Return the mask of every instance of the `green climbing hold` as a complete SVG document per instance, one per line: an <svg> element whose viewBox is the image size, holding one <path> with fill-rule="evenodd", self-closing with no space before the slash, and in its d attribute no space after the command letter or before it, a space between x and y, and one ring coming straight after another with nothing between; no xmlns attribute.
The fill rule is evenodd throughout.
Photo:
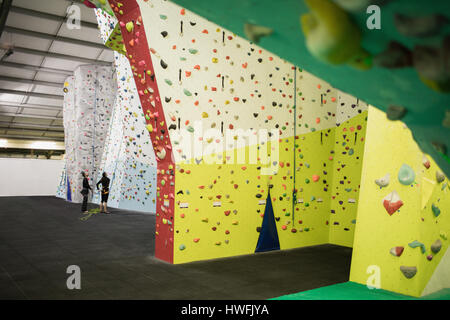
<svg viewBox="0 0 450 320"><path fill-rule="evenodd" d="M192 93L186 89L183 90L183 91L186 96L192 96Z"/></svg>
<svg viewBox="0 0 450 320"><path fill-rule="evenodd" d="M191 126L190 125L187 129L187 131L193 133L194 132L194 128Z"/></svg>
<svg viewBox="0 0 450 320"><path fill-rule="evenodd" d="M168 80L170 79L165 79L165 81L167 84L171 86L172 85L172 81Z"/></svg>
<svg viewBox="0 0 450 320"><path fill-rule="evenodd" d="M434 204L432 204L432 211L435 217L438 217L440 214L440 209Z"/></svg>
<svg viewBox="0 0 450 320"><path fill-rule="evenodd" d="M160 17L162 20L166 20L167 18L167 16L165 15L160 14Z"/></svg>
<svg viewBox="0 0 450 320"><path fill-rule="evenodd" d="M189 49L188 51L190 52L188 53L195 54L199 51L196 49Z"/></svg>
<svg viewBox="0 0 450 320"><path fill-rule="evenodd" d="M186 247L184 244L183 245L182 243L179 247L180 252L181 251L187 248Z"/></svg>
<svg viewBox="0 0 450 320"><path fill-rule="evenodd" d="M409 185L413 183L415 178L415 174L413 169L408 165L407 164L403 164L398 173L398 179L401 184L405 185Z"/></svg>
<svg viewBox="0 0 450 320"><path fill-rule="evenodd" d="M421 252L424 253L426 252L426 249L424 244L416 240L414 240L414 241L408 244L411 248L415 248L419 247L421 248Z"/></svg>

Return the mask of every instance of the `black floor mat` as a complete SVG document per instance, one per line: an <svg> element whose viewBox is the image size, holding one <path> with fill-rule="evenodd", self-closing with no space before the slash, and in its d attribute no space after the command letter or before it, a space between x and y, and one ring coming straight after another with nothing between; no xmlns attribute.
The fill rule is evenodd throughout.
<svg viewBox="0 0 450 320"><path fill-rule="evenodd" d="M0 299L266 299L337 283L348 281L352 249L331 245L325 245L282 251L278 251L177 265L171 265L153 258L155 216L136 212L110 209L111 215L96 213L85 221L79 220L86 215L81 213L81 204L74 204L52 197L0 197ZM69 290L65 284L69 275L65 272L69 265L78 265L81 270L81 290ZM89 208L96 208L91 203Z"/></svg>

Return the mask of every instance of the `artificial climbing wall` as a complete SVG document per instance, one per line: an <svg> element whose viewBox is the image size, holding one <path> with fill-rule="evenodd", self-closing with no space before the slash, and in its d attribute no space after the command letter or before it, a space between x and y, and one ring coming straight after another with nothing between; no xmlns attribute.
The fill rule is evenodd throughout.
<svg viewBox="0 0 450 320"><path fill-rule="evenodd" d="M117 92L116 103L113 109L112 119L109 128L98 176L96 181L100 180L102 172L106 172L110 178L110 193L108 201L109 206L118 208L141 211L154 214L156 210L156 162L145 119L128 59L118 50L115 54L115 70L117 82ZM117 23L116 19L103 10L95 9L102 40L108 45L112 43ZM92 201L96 203L100 202L100 195L98 192ZM118 47L123 48L123 44Z"/></svg>
<svg viewBox="0 0 450 320"><path fill-rule="evenodd" d="M156 177L156 162L141 106L134 81L128 61L125 56L115 52L115 63L117 82L117 95L111 122L105 144L102 161L99 167L97 181L101 179L102 172L106 172L110 178L110 193L108 201L108 206L151 213L155 213ZM92 201L96 203L100 202L100 195L98 192Z"/></svg>
<svg viewBox="0 0 450 320"><path fill-rule="evenodd" d="M450 230L450 218L447 211L450 206L449 187L448 180L430 157L422 153L412 137L410 130L400 121L388 121L384 112L370 107L369 114L360 194L351 270L350 280L365 284L373 271L368 271L369 266L379 266L381 288L413 296L419 296L450 286L448 271L448 237Z"/></svg>
<svg viewBox="0 0 450 320"><path fill-rule="evenodd" d="M68 177L68 172L74 172L76 168L75 156L76 146L75 142L76 138L75 103L74 86L75 78L74 76L70 76L65 79L63 91L64 92L63 109L63 121L65 141L65 145L64 166L57 189L57 197L63 198L71 201L71 193L72 189ZM70 197L67 197L69 193Z"/></svg>
<svg viewBox="0 0 450 320"><path fill-rule="evenodd" d="M362 114L355 123L347 125L354 115L364 112L362 108L341 104L337 91L324 82L225 30L173 4L162 1L131 1L124 3L109 1L117 17L143 108L147 126L158 161L156 245L155 256L174 263L251 253L255 251L269 188L274 209L281 249L324 243L328 242L330 231L329 224L334 167L335 129L338 120L344 130L358 130L362 139L366 119ZM240 136L237 132L230 141L225 139L227 129L274 129L278 136L273 134L267 142L260 140L246 141L239 146ZM234 153L243 149L247 155L252 148L259 149L267 146L271 157L266 160L263 153L255 163L237 163ZM200 147L208 157L199 158L185 146L184 133L189 133L192 149ZM344 164L359 156L360 149L355 147L350 155L338 161ZM351 178L352 188L358 189L358 181ZM262 174L261 167L267 167L269 162L269 173ZM218 129L209 132L210 136L202 134L208 129ZM215 163L206 163L205 158L214 159ZM201 120L203 131L195 124Z"/></svg>
<svg viewBox="0 0 450 320"><path fill-rule="evenodd" d="M338 102L336 116L337 127L335 131L335 138L333 150L333 177L330 196L331 195L329 243L345 246L352 247L354 238L358 205L360 204L359 195L362 165L363 164L365 140L368 117L368 104L338 90Z"/></svg>
<svg viewBox="0 0 450 320"><path fill-rule="evenodd" d="M74 70L74 76L67 79L64 86L64 109L63 114L64 120L66 153L65 160L66 180L67 188L70 184L71 202L81 202L82 198L80 192L82 188L81 170L90 174L90 183L92 187L92 177L96 177L102 156L105 140L108 130L116 94L116 86L113 72L111 68L91 65L83 65Z"/></svg>

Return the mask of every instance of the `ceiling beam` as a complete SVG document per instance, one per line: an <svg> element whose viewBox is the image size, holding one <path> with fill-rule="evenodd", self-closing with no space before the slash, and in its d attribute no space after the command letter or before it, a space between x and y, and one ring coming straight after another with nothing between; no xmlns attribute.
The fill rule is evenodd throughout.
<svg viewBox="0 0 450 320"><path fill-rule="evenodd" d="M78 56L67 55L58 53L42 51L38 50L20 47L14 47L11 49L15 52L19 52L21 53L34 55L46 57L60 59L64 60L75 61L90 64L105 66L111 66L112 62L97 60L86 58L85 58ZM7 47L5 44L0 44L0 46Z"/></svg>
<svg viewBox="0 0 450 320"><path fill-rule="evenodd" d="M0 134L0 138L13 139L20 139L39 140L45 140L60 141L64 142L64 138L58 137L37 136L25 135L16 135Z"/></svg>
<svg viewBox="0 0 450 320"><path fill-rule="evenodd" d="M3 76L0 75L0 80L4 81L21 83L25 84L29 84L47 86L53 87L62 88L64 84L64 82L52 82L37 80L28 79Z"/></svg>
<svg viewBox="0 0 450 320"><path fill-rule="evenodd" d="M3 107L14 107L30 109L50 110L58 111L62 111L63 107L61 106L44 105L28 104L23 104L14 102L0 101L0 106Z"/></svg>
<svg viewBox="0 0 450 320"><path fill-rule="evenodd" d="M86 47L90 47L103 50L104 49L110 49L103 44L99 43L92 42L71 38L64 37L56 35L52 35L50 34L27 30L11 27L6 25L3 31L11 33L24 35L29 36L36 38L44 39L61 42L80 45Z"/></svg>
<svg viewBox="0 0 450 320"><path fill-rule="evenodd" d="M0 9L0 38L2 34L3 33L7 18L8 18L9 12L11 8L12 4L12 0L3 0Z"/></svg>
<svg viewBox="0 0 450 320"><path fill-rule="evenodd" d="M46 94L42 93L32 92L20 91L16 90L2 89L0 87L0 94L7 94L24 96L51 99L62 100L64 99L64 95Z"/></svg>
<svg viewBox="0 0 450 320"><path fill-rule="evenodd" d="M31 65L23 64L12 62L4 61L0 61L0 66L10 67L13 68L24 69L32 71L36 71L50 73L59 74L63 74L68 76L73 75L73 71L60 69L44 67Z"/></svg>
<svg viewBox="0 0 450 320"><path fill-rule="evenodd" d="M56 120L63 120L63 117L49 116L38 115L28 114L21 114L4 112L0 112L0 116L12 117L25 118L37 119Z"/></svg>
<svg viewBox="0 0 450 320"><path fill-rule="evenodd" d="M54 21L59 22L64 22L66 21L66 17L57 15L55 15L43 12L15 6L11 6L10 11L13 12L29 16L45 19ZM84 21L80 21L80 26L94 29L98 29L98 25L95 23L88 22Z"/></svg>
<svg viewBox="0 0 450 320"><path fill-rule="evenodd" d="M4 128L0 127L0 130L5 130L7 131L6 135L15 135L13 136L20 135L29 135L35 137L42 137L43 134L48 133L52 134L52 138L60 138L64 139L64 132L62 131L56 131L47 130L49 131L44 130L32 129L9 128ZM33 135L33 133L36 134L40 134L37 136L38 135Z"/></svg>
<svg viewBox="0 0 450 320"><path fill-rule="evenodd" d="M0 121L0 127L6 127L10 126L14 128L30 128L47 129L51 129L55 131L56 132L64 131L64 127L63 126L51 125L45 125L30 123L20 123L16 122Z"/></svg>

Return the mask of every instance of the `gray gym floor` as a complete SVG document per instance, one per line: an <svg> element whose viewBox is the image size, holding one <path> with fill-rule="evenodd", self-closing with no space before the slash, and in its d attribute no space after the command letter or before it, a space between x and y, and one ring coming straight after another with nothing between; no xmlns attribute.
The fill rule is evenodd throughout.
<svg viewBox="0 0 450 320"><path fill-rule="evenodd" d="M0 299L219 299L266 299L347 281L349 277L351 256L351 249L332 245L327 245L264 253L177 265L171 265L153 258L155 216L135 212L111 209L112 215L96 214L86 221L81 220L80 204L73 204L54 197L0 197ZM66 270L69 265L78 265L81 269L81 290L68 290L66 286L67 277ZM89 208L94 208L94 204L89 204Z"/></svg>

